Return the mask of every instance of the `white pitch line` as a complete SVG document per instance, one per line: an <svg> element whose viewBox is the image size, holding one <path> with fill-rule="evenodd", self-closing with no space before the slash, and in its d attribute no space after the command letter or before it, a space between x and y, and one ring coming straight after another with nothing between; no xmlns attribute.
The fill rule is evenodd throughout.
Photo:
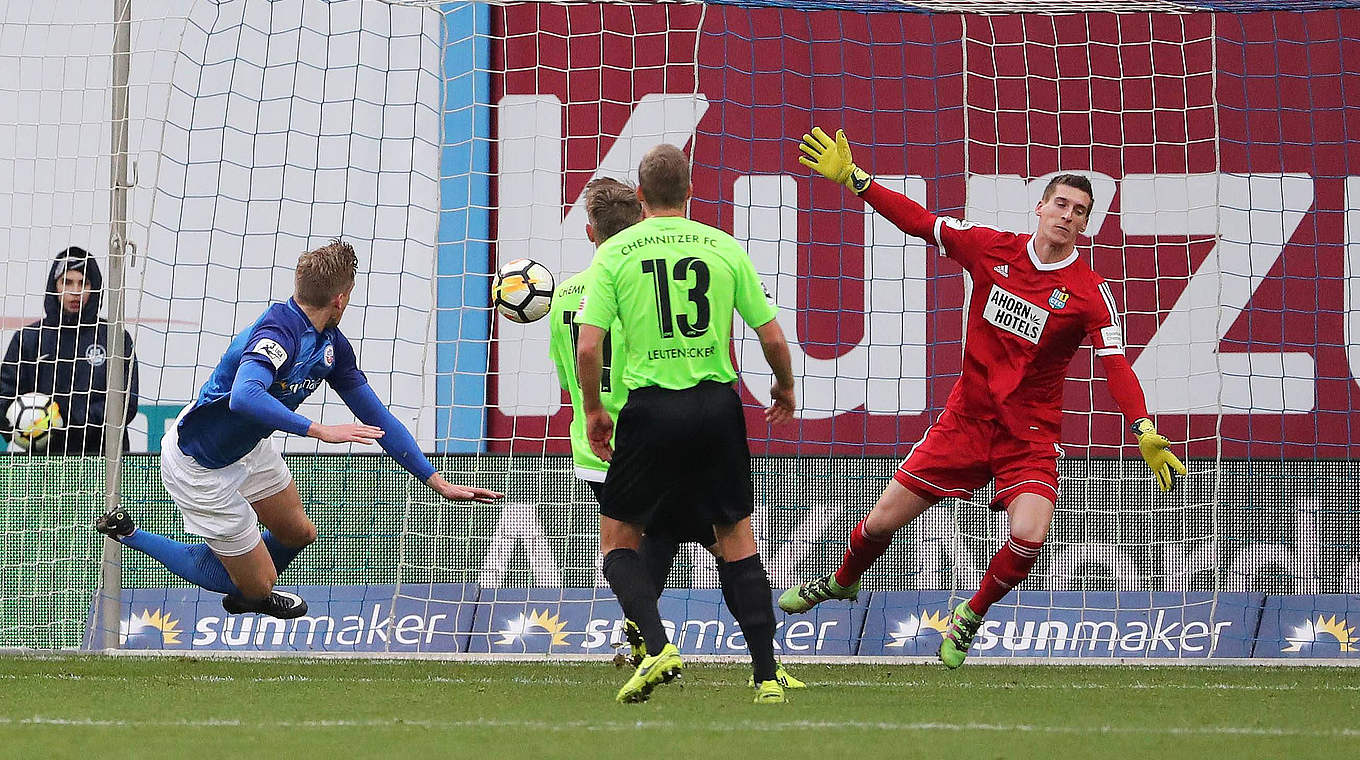
<svg viewBox="0 0 1360 760"><path fill-rule="evenodd" d="M344 684L357 683L391 683L410 684L435 683L488 685L502 683L539 685L592 686L609 679L586 679L551 676L475 677L426 676L421 678L317 676L293 674L264 677L239 677L227 675L192 674L161 674L136 677L109 675L87 675L63 673L25 673L21 674L0 674L0 680L23 681L27 680L100 681L127 683L134 681L186 681L216 683L241 682L252 683L307 682ZM947 687L953 689L1020 690L1173 690L1242 691L1254 692L1360 691L1360 685L1326 684L1153 683L1141 682L1119 683L1082 682L1064 683L983 682L901 681L833 680L821 682L813 680L811 686L826 688L902 689L909 688Z"/></svg>
<svg viewBox="0 0 1360 760"><path fill-rule="evenodd" d="M29 717L0 716L0 725L41 726L72 728L148 728L152 727L203 728L232 727L254 729L410 728L447 730L464 729L509 729L544 731L633 732L639 729L651 729L692 731L695 723L649 720L611 721L543 721L479 719L462 721L407 719L272 721L253 721L229 719L125 720L56 717L36 715ZM844 730L902 732L967 732L971 731L1079 735L1254 736L1260 737L1360 738L1360 729L1345 728L1321 730L1282 727L1224 726L1162 727L1051 725L1025 724L858 721L741 721L728 724L704 724L703 730L729 732L784 732L792 730Z"/></svg>
<svg viewBox="0 0 1360 760"><path fill-rule="evenodd" d="M0 647L0 657L55 661L121 658L144 660L191 657L200 660L257 662L267 660L309 663L359 660L374 664L398 664L406 662L456 662L484 665L526 663L589 667L605 662L604 654L528 653L517 654L505 653L488 654L409 652L352 652L217 650L105 650L84 653L48 652ZM1360 667L1360 657L1316 658L1228 658L1094 657L1055 657L989 656L970 661L969 666L1002 667L1012 666L1041 667L1162 668L1166 667L1222 670L1241 669L1279 669L1303 667ZM923 665L938 667L936 656L803 655L786 651L781 658L784 664L904 666ZM749 663L745 654L701 655L685 655L686 663Z"/></svg>
<svg viewBox="0 0 1360 760"><path fill-rule="evenodd" d="M126 676L55 673L26 673L22 674L0 674L0 680L22 681L33 680L133 682L138 681L186 681L216 683L240 682L255 683L300 682L333 683L398 683L407 684L436 683L481 685L503 683L542 685L590 686L609 679L582 679L552 676L475 677L426 676L418 678L380 677L345 677L315 676L293 674L265 677L239 677L227 675L187 674L160 674L134 678ZM826 688L902 689L909 688L947 687L953 689L1020 690L1164 690L1246 691L1251 692L1360 691L1360 685L1323 684L1153 683L1141 682L1119 683L1082 682L1070 683L979 682L832 680L821 682L813 680L811 686Z"/></svg>
<svg viewBox="0 0 1360 760"><path fill-rule="evenodd" d="M810 685L831 687L886 688L947 687L953 689L1028 690L1162 690L1199 690L1288 692L1295 691L1360 691L1360 685L1319 684L1315 685L1291 684L1179 683L1145 683L1141 682L1123 683L1053 683L975 682L911 681L889 682L854 680L821 682L809 681ZM800 671L794 675L804 676Z"/></svg>
<svg viewBox="0 0 1360 760"><path fill-rule="evenodd" d="M485 677L469 678L438 676L428 676L417 678L381 677L320 677L300 675L286 675L267 677L238 677L227 675L187 674L161 674L135 677L108 675L86 675L62 673L28 673L24 674L0 674L0 680L20 681L35 680L80 681L97 681L122 683L145 682L182 681L218 683L240 682L249 683L308 682L343 684L366 683L416 684L427 683L470 684L479 685L513 683L531 685L591 686L606 683L609 679L574 679L554 676L540 677L517 676L511 677Z"/></svg>

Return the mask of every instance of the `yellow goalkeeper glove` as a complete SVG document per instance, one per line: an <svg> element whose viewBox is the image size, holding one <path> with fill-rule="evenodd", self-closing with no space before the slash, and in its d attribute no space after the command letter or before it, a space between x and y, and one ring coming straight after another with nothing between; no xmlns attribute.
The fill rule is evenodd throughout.
<svg viewBox="0 0 1360 760"><path fill-rule="evenodd" d="M804 155L799 156L799 162L832 180L844 185L858 195L868 188L872 180L871 176L857 167L853 161L849 144L842 130L837 130L834 140L819 127L814 127L810 133L803 136L800 150Z"/></svg>
<svg viewBox="0 0 1360 760"><path fill-rule="evenodd" d="M1178 474L1184 476L1187 471L1182 462L1169 450L1170 441L1158 433L1152 421L1147 418L1140 418L1133 423L1131 427L1137 438L1140 453L1151 470L1162 492L1170 492L1175 486L1174 476Z"/></svg>

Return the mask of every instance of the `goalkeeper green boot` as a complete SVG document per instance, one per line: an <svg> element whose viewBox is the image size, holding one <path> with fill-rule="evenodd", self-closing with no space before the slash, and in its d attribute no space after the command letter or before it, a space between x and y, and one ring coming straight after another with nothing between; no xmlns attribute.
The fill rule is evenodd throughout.
<svg viewBox="0 0 1360 760"><path fill-rule="evenodd" d="M778 680L760 682L754 701L755 704L774 704L786 702L784 687Z"/></svg>
<svg viewBox="0 0 1360 760"><path fill-rule="evenodd" d="M668 643L656 656L645 656L633 676L625 683L616 696L616 701L623 703L636 703L645 702L656 687L674 680L680 676L683 664L676 647Z"/></svg>
<svg viewBox="0 0 1360 760"><path fill-rule="evenodd" d="M856 581L851 587L842 587L837 583L833 574L829 574L784 591L778 601L778 606L787 613L805 613L818 604L831 599L854 601L860 588L860 582Z"/></svg>
<svg viewBox="0 0 1360 760"><path fill-rule="evenodd" d="M807 688L806 683L792 676L781 663L777 661L777 666L775 678L784 689L800 689ZM754 675L748 677L748 687L755 688Z"/></svg>
<svg viewBox="0 0 1360 760"><path fill-rule="evenodd" d="M974 638L983 621L982 617L973 612L965 600L955 608L949 620L943 640L938 651L939 660L947 667L954 670L964 663Z"/></svg>

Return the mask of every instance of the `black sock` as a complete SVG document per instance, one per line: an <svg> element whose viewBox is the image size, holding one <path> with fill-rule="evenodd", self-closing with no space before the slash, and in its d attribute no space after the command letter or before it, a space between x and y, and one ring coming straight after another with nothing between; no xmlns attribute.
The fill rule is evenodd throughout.
<svg viewBox="0 0 1360 760"><path fill-rule="evenodd" d="M769 582L761 559L757 553L741 560L720 564L720 570L725 602L740 625L751 655L754 678L757 683L774 679L776 671L773 640L775 622Z"/></svg>
<svg viewBox="0 0 1360 760"><path fill-rule="evenodd" d="M715 561L723 600L729 611L735 609L727 579L727 564L723 559L715 557Z"/></svg>
<svg viewBox="0 0 1360 760"><path fill-rule="evenodd" d="M657 596L642 561L637 552L631 549L614 549L604 557L602 569L606 579L618 600L625 616L637 625L644 639L649 656L658 654L669 642L660 618L657 606Z"/></svg>
<svg viewBox="0 0 1360 760"><path fill-rule="evenodd" d="M658 599L664 589L672 568L675 557L680 545L669 538L654 536L650 533L646 533L643 537L637 553L641 558L646 571L654 586Z"/></svg>

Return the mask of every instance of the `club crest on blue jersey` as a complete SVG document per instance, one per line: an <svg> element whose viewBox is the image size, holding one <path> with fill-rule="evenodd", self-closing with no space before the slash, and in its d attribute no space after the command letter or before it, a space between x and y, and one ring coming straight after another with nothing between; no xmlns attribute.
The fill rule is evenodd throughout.
<svg viewBox="0 0 1360 760"><path fill-rule="evenodd" d="M334 346L328 342L324 349L323 358L324 364L328 367L333 366L335 359Z"/></svg>
<svg viewBox="0 0 1360 760"><path fill-rule="evenodd" d="M1048 302L1051 308L1058 310L1065 308L1070 297L1071 293L1062 288L1059 288L1054 290L1050 297Z"/></svg>

